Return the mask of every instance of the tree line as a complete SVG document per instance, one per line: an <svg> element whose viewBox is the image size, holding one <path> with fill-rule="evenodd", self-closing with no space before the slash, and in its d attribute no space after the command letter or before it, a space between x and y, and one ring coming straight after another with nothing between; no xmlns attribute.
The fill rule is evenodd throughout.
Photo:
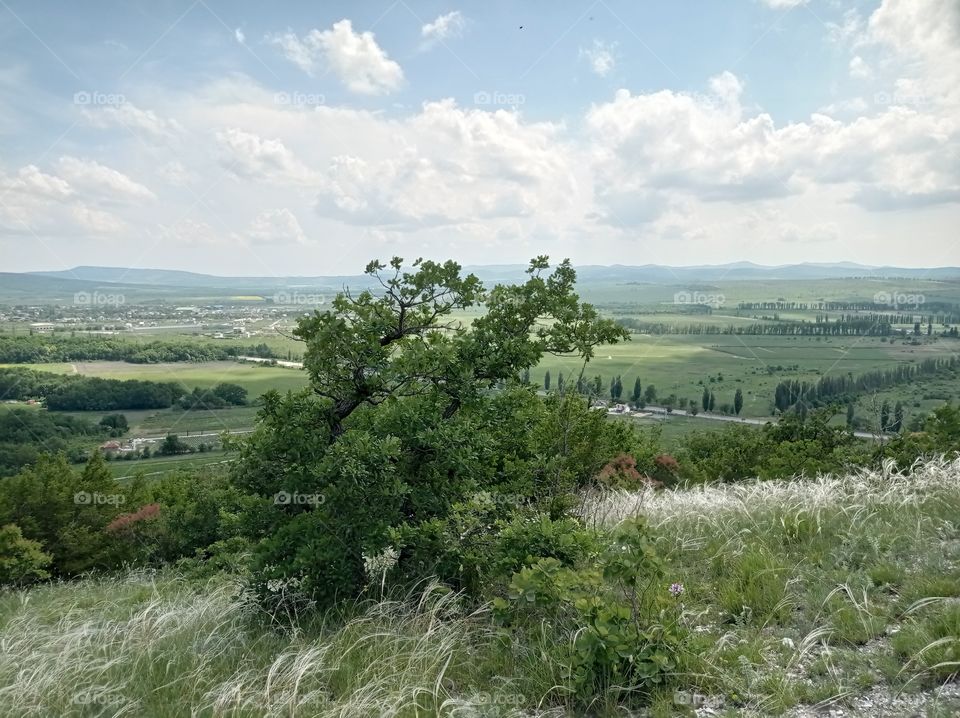
<svg viewBox="0 0 960 718"><path fill-rule="evenodd" d="M188 341L165 341L135 342L115 337L67 336L41 335L0 335L0 363L14 364L25 363L44 363L86 361L122 361L130 363L147 364L166 362L196 362L226 360L245 355L267 358L281 358L265 343L247 346L241 346Z"/></svg>
<svg viewBox="0 0 960 718"><path fill-rule="evenodd" d="M815 407L834 402L852 400L858 395L914 381L918 378L946 373L954 374L960 366L960 359L953 357L936 359L930 358L916 364L902 364L890 369L882 370L875 370L856 376L850 374L825 376L814 383L795 380L782 381L776 386L774 394L774 404L777 410L784 412L800 404L806 407Z"/></svg>
<svg viewBox="0 0 960 718"><path fill-rule="evenodd" d="M210 389L194 389L191 393L179 383L144 380L123 380L75 375L62 375L16 367L0 369L0 398L17 400L42 399L48 409L58 411L101 411L162 409L177 405L184 409L217 409L229 406L247 404L247 389L235 384L222 383Z"/></svg>
<svg viewBox="0 0 960 718"><path fill-rule="evenodd" d="M886 315L872 315L864 317L847 317L834 320L819 318L814 321L777 321L775 316L772 321L747 325L723 325L712 323L673 323L645 321L630 317L616 319L617 323L634 333L657 335L729 335L752 336L870 336L875 337L906 336L910 333L904 329L895 329L893 324L914 324L913 335L933 334L933 322L915 322L916 315L897 317ZM941 336L956 338L958 334L956 326L937 332ZM924 331L919 330L922 323Z"/></svg>

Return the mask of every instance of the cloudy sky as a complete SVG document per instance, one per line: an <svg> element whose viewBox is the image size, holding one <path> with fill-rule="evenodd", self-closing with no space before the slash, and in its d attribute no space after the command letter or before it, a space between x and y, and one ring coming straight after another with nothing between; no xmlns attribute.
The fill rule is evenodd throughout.
<svg viewBox="0 0 960 718"><path fill-rule="evenodd" d="M505 0L297 2L155 0L76 3L0 0L0 271L59 269L82 264L173 268L212 273L267 275L355 273L374 256L453 258L467 264L516 263L538 254L602 264L840 261L917 266L960 264L960 0L805 0L510 2Z"/></svg>

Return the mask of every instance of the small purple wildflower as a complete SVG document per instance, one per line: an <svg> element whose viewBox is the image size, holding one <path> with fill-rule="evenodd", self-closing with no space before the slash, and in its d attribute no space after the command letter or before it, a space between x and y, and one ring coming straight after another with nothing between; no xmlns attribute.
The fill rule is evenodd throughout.
<svg viewBox="0 0 960 718"><path fill-rule="evenodd" d="M670 584L669 591L673 597L678 597L684 593L684 587L682 583L675 583Z"/></svg>

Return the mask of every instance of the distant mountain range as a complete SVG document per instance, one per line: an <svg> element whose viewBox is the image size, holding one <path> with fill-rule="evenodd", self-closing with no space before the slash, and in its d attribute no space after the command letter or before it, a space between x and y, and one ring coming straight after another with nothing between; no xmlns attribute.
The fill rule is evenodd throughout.
<svg viewBox="0 0 960 718"><path fill-rule="evenodd" d="M646 282L661 284L672 284L694 281L749 280L798 280L831 279L851 277L935 279L960 279L960 267L912 268L884 266L876 267L848 262L828 263L805 263L766 267L748 261L720 265L672 266L650 264L637 266L621 265L586 265L577 267L578 279L583 282L602 283ZM175 270L88 266L79 266L69 270L28 273L14 276L44 277L87 282L177 288L211 288L235 290L271 287L323 287L335 289L345 286L363 286L369 283L369 278L363 275L335 275L294 277L227 277ZM525 265L465 265L464 271L473 273L485 281L518 281L523 280ZM10 274L0 274L0 283L6 282Z"/></svg>

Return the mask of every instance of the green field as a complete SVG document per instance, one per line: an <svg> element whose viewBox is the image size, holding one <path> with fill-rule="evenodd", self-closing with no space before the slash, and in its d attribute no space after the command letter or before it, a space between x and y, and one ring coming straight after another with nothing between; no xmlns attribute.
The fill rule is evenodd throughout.
<svg viewBox="0 0 960 718"><path fill-rule="evenodd" d="M196 387L211 387L222 382L234 383L245 387L253 399L269 390L275 389L281 392L303 388L307 383L305 373L294 369L242 362L224 361L193 363L186 362L180 363L136 364L126 362L95 361L55 364L24 364L15 366L64 374L74 373L112 379L136 379L179 382L190 390Z"/></svg>
<svg viewBox="0 0 960 718"><path fill-rule="evenodd" d="M960 350L960 342L939 339L913 347L903 341L887 342L875 337L846 338L703 335L632 335L632 341L610 347L600 347L583 373L589 380L599 373L606 389L614 376L621 375L625 394L629 396L638 375L644 387L653 383L660 399L670 394L698 401L705 385L716 394L718 403L730 403L737 388L742 389L744 396L743 416L770 416L774 387L783 379L814 381L823 376L849 373L858 374L874 369L889 368L901 362L915 362L930 357L951 355ZM560 372L568 380L579 375L582 364L574 359L550 357L531 373L531 381L541 386L546 370L550 371L554 387Z"/></svg>
<svg viewBox="0 0 960 718"><path fill-rule="evenodd" d="M200 454L192 454L132 460L113 460L109 465L111 471L118 480L130 479L140 474L149 479L174 471L183 470L192 470L200 468L225 464L232 460L228 454L222 451L213 451ZM81 465L78 470L82 469Z"/></svg>

